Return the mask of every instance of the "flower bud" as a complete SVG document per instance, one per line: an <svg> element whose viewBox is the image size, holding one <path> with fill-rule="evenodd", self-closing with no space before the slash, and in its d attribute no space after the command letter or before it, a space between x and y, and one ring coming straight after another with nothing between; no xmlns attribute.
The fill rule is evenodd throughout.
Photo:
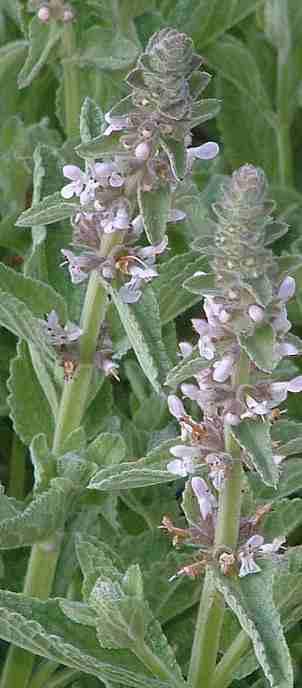
<svg viewBox="0 0 302 688"><path fill-rule="evenodd" d="M278 298L283 301L287 301L291 299L294 295L296 286L295 281L291 276L287 276L282 282L279 288L278 294Z"/></svg>
<svg viewBox="0 0 302 688"><path fill-rule="evenodd" d="M74 17L74 13L71 7L65 7L63 11L63 21L66 23L73 21Z"/></svg>
<svg viewBox="0 0 302 688"><path fill-rule="evenodd" d="M264 309L259 306L255 304L254 304L250 306L248 310L248 314L250 318L253 322L258 323L262 322L262 321L264 317Z"/></svg>
<svg viewBox="0 0 302 688"><path fill-rule="evenodd" d="M149 144L145 142L142 142L136 146L135 151L135 155L138 160L142 162L147 160L150 154L150 149L151 151Z"/></svg>
<svg viewBox="0 0 302 688"><path fill-rule="evenodd" d="M41 22L46 23L49 21L50 17L50 11L48 7L46 6L41 6L38 12L38 18L39 18Z"/></svg>

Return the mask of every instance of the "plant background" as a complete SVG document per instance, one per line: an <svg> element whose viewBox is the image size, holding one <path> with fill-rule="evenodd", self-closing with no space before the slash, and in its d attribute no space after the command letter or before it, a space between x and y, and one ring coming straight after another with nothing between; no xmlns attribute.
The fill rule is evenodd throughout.
<svg viewBox="0 0 302 688"><path fill-rule="evenodd" d="M194 131L194 146L210 139L221 143L220 156L212 163L201 162L194 177L200 193L187 200L190 220L171 227L169 233L170 255L161 259L160 278L154 283L160 306L163 340L172 363L177 363L177 341L191 337L190 318L200 313L199 298L178 289L187 260L176 257L179 275L171 267L171 258L187 253L196 230L200 232L201 218L206 218L224 175L246 162L261 166L268 176L279 213L291 226L290 232L275 245L276 252L302 253L301 223L302 197L302 6L299 0L256 2L252 0L111 0L74 0L76 47L67 66L79 84L79 104L89 95L105 112L127 91L123 79L153 32L170 25L192 36L196 50L204 57L205 67L215 76L206 95L222 99L220 115ZM33 202L63 186L62 165L79 161L73 150L80 139L76 126L72 137L66 138L66 114L64 90L64 61L66 57L61 25L53 35L48 26L39 24L25 4L14 0L0 0L0 256L4 269L0 276L0 288L3 293L11 289L4 266L47 281L67 302L70 318L78 319L83 295L82 287L73 288L59 264L60 249L66 245L70 226L65 222L46 233L44 226L30 231L14 227L18 215ZM103 514L89 534L100 534L110 548L115 541L125 564L132 562L133 550L143 567L148 599L162 622L171 644L176 647L178 661L186 667L192 639L200 585L186 580L172 589L167 580L183 559L157 529L163 513L180 516L175 482L129 491L103 504ZM13 497L20 498L32 493L33 473L27 447L37 432L50 433L46 402L27 355L8 328L0 328L0 426L1 430L0 479ZM120 431L126 442L129 456L138 458L160 441L176 434L164 400L154 393L139 367L113 314L114 345L121 355L121 382L117 384L104 380L85 418L85 429L90 439L103 430ZM21 592L29 549L25 548L4 551L1 587ZM58 570L55 593L63 593L72 574L76 585L78 574L68 536ZM287 635L296 673L296 686L301 685L302 629L299 615ZM302 268L296 274L297 292L289 308L295 334L302 334ZM243 667L232 686L261 688L265 681L255 672L247 676ZM288 528L291 545L302 544L302 508ZM302 422L301 395L296 395L287 403L288 417ZM292 498L302 498L302 467L297 472ZM222 636L222 652L228 644L237 627L234 620ZM94 688L99 681L78 672L82 688ZM49 305L46 293L35 311L42 318ZM84 532L89 525L82 516L76 526ZM302 364L297 358L292 366L298 375ZM2 643L2 657L7 645ZM72 520L69 531L76 527Z"/></svg>

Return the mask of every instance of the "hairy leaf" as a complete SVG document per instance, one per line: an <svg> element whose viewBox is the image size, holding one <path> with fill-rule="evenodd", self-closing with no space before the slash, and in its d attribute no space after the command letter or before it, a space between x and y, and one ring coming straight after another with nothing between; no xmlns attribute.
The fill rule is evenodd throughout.
<svg viewBox="0 0 302 688"><path fill-rule="evenodd" d="M270 434L270 427L267 422L259 421L244 420L237 426L232 427L232 433L242 449L246 451L250 460L266 485L276 487L278 482L279 474L277 465L273 462L273 455Z"/></svg>

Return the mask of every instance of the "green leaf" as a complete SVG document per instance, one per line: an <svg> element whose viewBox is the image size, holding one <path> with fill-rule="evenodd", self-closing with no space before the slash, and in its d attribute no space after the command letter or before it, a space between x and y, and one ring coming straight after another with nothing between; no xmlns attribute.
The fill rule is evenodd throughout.
<svg viewBox="0 0 302 688"><path fill-rule="evenodd" d="M103 129L105 124L106 124L105 120L104 115L100 107L90 98L86 97L84 101L81 109L80 120L80 130L81 140L83 144L89 143L93 139L98 136Z"/></svg>
<svg viewBox="0 0 302 688"><path fill-rule="evenodd" d="M76 151L78 155L84 158L95 158L110 157L110 158L116 154L118 150L119 138L118 134L112 134L109 136L101 134L93 138L87 143L83 143L76 147Z"/></svg>
<svg viewBox="0 0 302 688"><path fill-rule="evenodd" d="M59 192L56 192L51 195L46 197L41 201L22 213L18 219L16 225L20 227L29 227L37 225L45 225L60 221L64 219L69 218L74 214L79 207L79 203L75 200L65 201Z"/></svg>
<svg viewBox="0 0 302 688"><path fill-rule="evenodd" d="M221 109L221 100L214 98L207 99L202 99L201 101L193 103L192 112L191 128L196 127L205 122L217 116Z"/></svg>
<svg viewBox="0 0 302 688"><path fill-rule="evenodd" d="M190 277L198 271L206 266L206 261L204 257L200 257L192 252L187 252L165 261L159 269L159 277L154 283L154 290L158 296L159 302L161 321L163 325L173 320L179 315L184 312L196 303L200 301L200 292L198 295L190 293L185 289L180 287L186 279Z"/></svg>
<svg viewBox="0 0 302 688"><path fill-rule="evenodd" d="M279 499L272 511L268 513L264 520L263 531L266 540L271 542L276 537L282 536L286 537L292 533L297 528L302 524L302 499L295 498L297 499Z"/></svg>
<svg viewBox="0 0 302 688"><path fill-rule="evenodd" d="M101 575L115 582L120 582L122 576L120 570L116 567L123 564L116 553L114 561L109 555L107 546L95 538L90 536L85 533L77 536L76 541L76 552L83 576L83 584L82 591L84 600L88 601L91 593L98 579Z"/></svg>
<svg viewBox="0 0 302 688"><path fill-rule="evenodd" d="M16 88L7 89L7 85L10 81L15 84L17 79L17 75L23 64L26 55L27 47L27 41L19 40L15 41L10 41L1 46L0 51L0 81L1 89L6 89L5 98L1 98L0 111L0 116L1 122L4 122L6 118L16 113L20 104L20 95ZM6 145L6 150L9 148Z"/></svg>
<svg viewBox="0 0 302 688"><path fill-rule="evenodd" d="M18 84L19 88L24 88L30 85L39 73L42 68L48 63L51 52L61 36L62 28L59 22L53 21L46 23L41 22L36 15L30 23L29 34L29 53L18 77Z"/></svg>
<svg viewBox="0 0 302 688"><path fill-rule="evenodd" d="M288 456L302 452L302 428L301 424L291 420L280 420L272 426L271 434L273 441L278 442L278 453L284 456Z"/></svg>
<svg viewBox="0 0 302 688"><path fill-rule="evenodd" d="M213 0L210 5L206 0L199 0L192 5L191 0L179 0L176 2L168 5L169 13L167 18L168 24L176 27L192 35L196 47L203 47L215 41L220 36L254 12L258 4L259 0L233 0L231 6L228 0Z"/></svg>
<svg viewBox="0 0 302 688"><path fill-rule="evenodd" d="M187 481L185 488L183 492L181 505L190 528L192 526L198 527L200 524L201 515L200 514L200 510L197 498L193 491L190 481Z"/></svg>
<svg viewBox="0 0 302 688"><path fill-rule="evenodd" d="M293 688L293 673L291 660L282 629L279 615L273 601L273 574L268 566L266 571L248 576L240 580L231 578L215 572L214 576L216 585L228 605L237 617L242 628L251 639L257 659L269 683L272 688Z"/></svg>
<svg viewBox="0 0 302 688"><path fill-rule="evenodd" d="M143 218L144 226L148 239L151 244L157 244L162 241L166 234L166 229L170 207L171 199L171 194L170 187L167 183L166 185L161 185L156 189L149 191L143 191L139 186L138 195L138 201L140 212Z"/></svg>
<svg viewBox="0 0 302 688"><path fill-rule="evenodd" d="M275 332L270 324L266 324L256 327L252 335L241 335L238 337L240 345L247 354L251 361L255 364L257 368L265 372L270 373L276 366L277 362L274 353L274 349L276 341Z"/></svg>
<svg viewBox="0 0 302 688"><path fill-rule="evenodd" d="M99 466L108 466L120 463L125 458L126 450L126 446L123 438L119 434L101 433L89 446L87 452L87 459L90 461L95 463Z"/></svg>
<svg viewBox="0 0 302 688"><path fill-rule="evenodd" d="M35 435L30 445L30 456L34 471L34 488L36 492L42 491L46 490L51 479L55 477L56 471L56 466L54 458L49 448L45 434L40 433Z"/></svg>
<svg viewBox="0 0 302 688"><path fill-rule="evenodd" d="M284 461L281 465L281 473L277 491L264 485L257 474L252 473L248 474L249 482L256 498L262 501L264 499L272 502L286 496L296 493L302 489L302 460L300 457ZM277 450L279 452L279 446Z"/></svg>
<svg viewBox="0 0 302 688"><path fill-rule="evenodd" d="M187 152L185 147L183 141L178 141L174 139L168 137L164 137L159 140L163 149L168 157L173 173L178 181L182 180L185 175L187 163Z"/></svg>
<svg viewBox="0 0 302 688"><path fill-rule="evenodd" d="M150 287L144 289L143 295L138 303L130 305L123 303L115 289L111 291L113 301L116 307L123 326L144 373L155 390L160 393L162 383L168 371L170 365L161 336L161 327L158 304L154 293Z"/></svg>
<svg viewBox="0 0 302 688"><path fill-rule="evenodd" d="M77 56L76 63L82 66L89 65L93 65L100 70L120 70L127 69L136 59L138 55L138 45L128 38L123 35L119 30L113 29L107 30L99 26L95 26L88 29L82 36L82 50L79 56Z"/></svg>
<svg viewBox="0 0 302 688"><path fill-rule="evenodd" d="M277 487L279 475L278 466L274 463L273 458L272 445L270 435L270 427L269 423L263 421L243 420L238 426L234 426L231 431L241 448L247 452L249 458L265 484L272 487Z"/></svg>
<svg viewBox="0 0 302 688"><path fill-rule="evenodd" d="M234 613L243 629L252 641L256 657L269 683L272 688L293 688L293 673L291 660L282 629L279 615L273 601L273 575L270 567L260 573L248 575L241 580L225 576L215 571L214 576L215 583L228 605ZM261 563L262 569L266 568L264 563Z"/></svg>
<svg viewBox="0 0 302 688"><path fill-rule="evenodd" d="M29 651L98 678L106 684L108 680L118 687L122 685L128 688L163 688L169 684L160 682L147 675L141 663L126 652L118 651L113 652L101 649L97 640L94 629L75 623L68 619L60 608L60 599L42 602L34 598L0 590L0 605L2 622L0 632L0 637Z"/></svg>
<svg viewBox="0 0 302 688"><path fill-rule="evenodd" d="M176 366L169 371L165 384L170 387L175 388L177 385L191 377L194 376L209 365L209 362L201 357L198 350L194 349L192 354L186 357Z"/></svg>
<svg viewBox="0 0 302 688"><path fill-rule="evenodd" d="M17 356L12 360L10 375L8 382L9 395L8 402L11 417L15 431L26 445L30 444L34 437L40 433L44 433L50 444L53 438L54 426L54 418L50 407L37 378L32 363L27 343L20 341L17 347Z"/></svg>
<svg viewBox="0 0 302 688"><path fill-rule="evenodd" d="M223 105L219 118L219 124L223 134L226 156L232 166L237 167L248 161L253 164L263 167L267 175L273 177L276 173L278 154L274 115L268 94L262 81L261 74L254 57L247 47L239 40L231 36L227 36L221 40L219 44L207 51L207 57L211 66L215 68L220 76L217 82L217 95L222 98ZM262 145L260 147L258 134L261 130ZM251 121L254 126L249 126Z"/></svg>
<svg viewBox="0 0 302 688"><path fill-rule="evenodd" d="M39 321L34 317L29 309L20 300L13 297L9 294L2 292L0 303L0 324L18 337L26 340L28 344L33 344L36 349L40 352L50 367L54 365L55 353L45 340L45 336Z"/></svg>
<svg viewBox="0 0 302 688"><path fill-rule="evenodd" d="M195 294L199 295L200 299L203 296L213 296L221 294L221 290L216 288L216 278L214 273L205 273L202 271L198 271L191 277L186 279L183 284L183 287L188 290Z"/></svg>
<svg viewBox="0 0 302 688"><path fill-rule="evenodd" d="M251 279L243 283L243 285L252 295L261 306L265 308L271 301L273 296L272 291L272 287L270 279L264 274L263 275L259 275L259 277L255 279Z"/></svg>
<svg viewBox="0 0 302 688"><path fill-rule="evenodd" d="M95 489L103 491L117 491L158 484L172 481L173 477L166 469L166 465L170 461L171 457L168 450L177 443L177 438L163 442L160 446L155 448L144 457L137 461L121 463L98 471L87 486L91 489Z"/></svg>
<svg viewBox="0 0 302 688"><path fill-rule="evenodd" d="M71 497L74 495L74 486L70 481L63 478L56 478L51 480L50 487L42 493L36 495L31 502L24 510L11 517L6 519L0 523L0 549L12 549L25 546L30 546L33 544L44 540L58 530L63 528L70 504Z"/></svg>
<svg viewBox="0 0 302 688"><path fill-rule="evenodd" d="M0 289L15 297L24 303L35 316L42 318L53 309L57 312L60 319L65 322L67 318L67 313L66 306L62 297L49 285L39 280L35 280L29 277L26 277L12 269L0 263Z"/></svg>

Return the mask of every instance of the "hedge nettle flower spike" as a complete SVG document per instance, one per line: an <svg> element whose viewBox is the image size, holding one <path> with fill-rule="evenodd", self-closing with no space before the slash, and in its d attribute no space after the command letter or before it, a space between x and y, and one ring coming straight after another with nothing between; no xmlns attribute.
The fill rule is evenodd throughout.
<svg viewBox="0 0 302 688"><path fill-rule="evenodd" d="M298 339L289 333L291 325L287 317L287 304L295 293L295 279L290 275L284 274L283 260L273 256L268 244L287 230L286 224L275 222L272 216L274 205L267 197L267 185L263 172L250 165L244 165L223 184L219 200L213 206L215 221L211 220L205 238L194 240L194 249L206 253L209 249L211 273L198 272L184 284L186 288L205 296L203 317L191 320L198 338L196 347L182 341L180 348L186 370L190 370L190 357L192 357L192 371L189 381L180 383L182 398L195 402L202 413L202 420L194 420L187 412L183 402L175 393L168 398L169 411L180 424L182 444L178 442L169 451L175 459L166 463L171 475L186 477L194 474L190 481L203 520L215 514L216 498L211 494L207 482L196 474L202 471L218 493L224 492L234 461L243 463L248 471L253 470L253 447L246 434L261 431L261 424L266 423L268 437L271 423L278 421L283 412L278 407L286 400L288 393L302 392L302 376L298 375L288 380L279 379L273 371L283 358L301 353L302 348ZM274 557L284 542L284 537L277 538L271 543L265 543L264 536L254 531L259 528L260 518L241 519L237 546L231 551L224 552L219 565L224 575L237 575L241 578L261 571L261 557ZM228 426L240 438L241 456L234 459L226 450L225 433ZM284 457L272 443L268 448L271 465L266 469L274 474L276 481ZM242 353L249 361L251 372L248 385L237 382L236 373ZM207 546L207 562L215 563L214 540L209 540ZM189 521L187 542L196 543L196 536ZM200 354L200 369L198 373L196 354Z"/></svg>
<svg viewBox="0 0 302 688"><path fill-rule="evenodd" d="M92 270L97 270L106 283L116 279L119 284L119 296L126 303L135 304L141 297L144 284L157 277L156 256L164 252L168 244L166 233L167 223L185 220L186 212L173 206L173 194L180 179L190 172L194 159L211 160L218 154L218 145L212 141L197 147L191 147L191 128L215 115L220 103L212 99L208 101L199 98L210 77L206 72L199 72L201 60L194 52L191 39L172 29L163 29L151 39L133 71L126 77L131 93L105 115L106 126L103 132L104 144L104 161L93 161L93 141L90 148L84 171L76 165L64 165L63 173L70 183L64 185L60 193L64 199L79 198L79 207L72 220L73 227L72 250L63 248L72 282L78 284L84 281ZM118 134L111 160L108 154L108 139L113 134ZM104 251L107 235L114 235L111 248ZM144 228L150 246L144 247L141 242ZM148 192L152 192L152 215L149 211ZM102 157L102 147L98 136L97 156ZM131 278L125 283L125 274ZM88 148L83 144L83 153Z"/></svg>

